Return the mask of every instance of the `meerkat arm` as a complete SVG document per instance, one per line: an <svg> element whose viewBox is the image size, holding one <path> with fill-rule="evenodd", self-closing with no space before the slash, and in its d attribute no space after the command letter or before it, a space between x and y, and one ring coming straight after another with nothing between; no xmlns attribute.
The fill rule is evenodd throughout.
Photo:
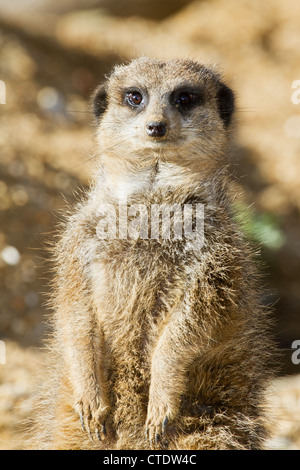
<svg viewBox="0 0 300 470"><path fill-rule="evenodd" d="M63 271L59 266L56 284L58 286L55 294L57 334L62 338L60 342L65 350L65 361L66 371L69 376L74 396L74 407L80 418L83 427L90 435L95 434L101 439L105 434L105 418L109 408L103 369L103 334L101 326L90 301L87 269L82 261L82 253L78 254L78 249L88 251L86 244L84 247L70 243L66 247L62 241L58 258L64 257Z"/></svg>
<svg viewBox="0 0 300 470"><path fill-rule="evenodd" d="M100 440L105 436L105 418L109 408L109 405L106 392L106 385L103 372L103 337L101 328L93 314L91 308L82 302L74 302L72 312L73 322L67 323L65 330L66 358L74 393L74 407L81 420L82 426L91 436L95 433Z"/></svg>
<svg viewBox="0 0 300 470"><path fill-rule="evenodd" d="M165 435L168 422L175 418L179 409L181 397L186 391L187 385L187 373L194 360L206 352L213 343L214 334L211 322L205 321L205 315L206 303L216 295L212 286L203 286L199 290L197 279L194 285L187 289L183 299L171 315L162 332L157 342L153 352L151 366L151 378L146 426L146 434L152 446L154 441L158 442ZM198 314L195 314L195 303L205 295L202 312L198 310ZM216 326L219 322L217 316Z"/></svg>

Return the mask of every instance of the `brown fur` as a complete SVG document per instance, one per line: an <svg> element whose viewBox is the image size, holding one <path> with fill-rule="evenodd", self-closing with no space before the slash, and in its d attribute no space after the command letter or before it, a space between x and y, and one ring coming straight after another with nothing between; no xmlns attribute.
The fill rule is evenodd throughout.
<svg viewBox="0 0 300 470"><path fill-rule="evenodd" d="M115 69L105 85L99 88L94 95L94 106L98 121L98 163L95 180L89 193L69 218L55 252L57 271L53 296L54 308L50 376L40 401L36 419L37 429L31 447L45 449L255 449L260 448L265 435L263 396L270 372L268 364L273 351L268 332L269 320L267 311L261 307L252 253L234 222L227 165L233 104L233 95L215 72L190 60L159 61L143 58ZM147 205L198 202L205 205L205 242L169 239L98 239L99 204L109 203L118 208L119 200ZM170 100L171 93L179 87L200 90L201 100L193 109L181 113ZM128 88L141 90L147 98L146 106L140 112L124 103L124 93ZM167 135L155 139L146 135L145 124L153 120L166 122Z"/></svg>

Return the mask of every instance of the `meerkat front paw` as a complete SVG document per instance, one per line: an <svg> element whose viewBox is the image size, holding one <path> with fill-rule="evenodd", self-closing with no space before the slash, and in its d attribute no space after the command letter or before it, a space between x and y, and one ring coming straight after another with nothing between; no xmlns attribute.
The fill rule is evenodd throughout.
<svg viewBox="0 0 300 470"><path fill-rule="evenodd" d="M169 423L174 420L175 414L175 410L172 410L168 404L160 402L159 400L153 400L149 399L148 410L146 424L146 438L151 448L154 448L159 446L163 447L167 447L168 444L167 433L170 429Z"/></svg>
<svg viewBox="0 0 300 470"><path fill-rule="evenodd" d="M93 398L95 399L90 400L87 398L82 398L77 400L74 407L80 418L81 424L84 431L88 433L89 437L93 442L95 437L101 441L105 439L106 435L105 419L109 410L109 405L104 403L97 397Z"/></svg>

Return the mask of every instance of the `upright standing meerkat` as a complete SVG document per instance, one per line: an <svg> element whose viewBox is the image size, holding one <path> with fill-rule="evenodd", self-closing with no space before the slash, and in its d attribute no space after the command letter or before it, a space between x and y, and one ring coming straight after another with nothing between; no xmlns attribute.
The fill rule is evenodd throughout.
<svg viewBox="0 0 300 470"><path fill-rule="evenodd" d="M265 436L264 417L264 392L269 376L269 363L272 350L269 334L269 315L260 305L260 295L251 252L234 220L228 172L228 164L234 95L216 72L192 60L163 61L141 58L126 65L116 67L106 82L97 89L92 99L97 122L97 166L91 190L66 222L63 234L55 248L56 270L53 294L53 337L50 344L52 363L50 377L40 403L37 415L37 430L33 443L34 448L74 449L259 449ZM198 219L192 218L193 236L176 236L175 224L167 237L153 237L151 220L145 230L145 219L136 219L136 208L149 210L164 207L191 207L194 215L196 204L204 208L204 232L195 229ZM126 206L132 219L120 221L121 203ZM135 236L129 236L125 229L134 220ZM175 222L175 212L170 211L170 221Z"/></svg>

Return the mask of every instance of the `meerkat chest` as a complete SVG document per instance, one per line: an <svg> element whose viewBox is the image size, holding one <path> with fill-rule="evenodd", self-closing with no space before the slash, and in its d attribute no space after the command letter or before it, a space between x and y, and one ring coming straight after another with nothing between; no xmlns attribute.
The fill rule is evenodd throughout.
<svg viewBox="0 0 300 470"><path fill-rule="evenodd" d="M171 193L181 187L184 180L188 185L188 177L183 167L173 162L173 163L157 159L153 159L154 161L144 168L137 168L124 171L124 168L113 168L113 170L106 171L101 180L101 182L110 198L115 202L118 201L122 203L129 201L132 198L136 200L144 199L149 203L149 197L154 194L158 195L168 189ZM100 185L100 192L102 188ZM97 193L95 196L98 197Z"/></svg>
<svg viewBox="0 0 300 470"><path fill-rule="evenodd" d="M115 177L114 184L110 184L110 187L113 193L114 197L122 203L128 200L132 195L139 194L143 194L149 191L151 187L153 178L152 174L150 170L141 172L131 173L124 175L119 175Z"/></svg>
<svg viewBox="0 0 300 470"><path fill-rule="evenodd" d="M146 324L154 326L163 321L182 296L186 288L187 273L190 265L195 263L195 252L201 249L203 225L194 226L193 214L185 211L184 203L176 203L176 198L172 197L168 200L161 191L153 191L149 197L135 199L137 203L119 200L117 204L111 202L100 206L96 197L93 209L93 241L95 255L90 268L93 302L102 322L112 332L118 330L122 331L127 324L142 330Z"/></svg>
<svg viewBox="0 0 300 470"><path fill-rule="evenodd" d="M111 245L109 251L107 244L105 255L102 251L101 259L96 260L93 264L91 272L93 301L102 324L108 335L114 335L116 331L123 332L130 325L127 338L135 331L135 336L146 331L154 331L167 316L181 299L186 287L186 277L183 257L179 249L164 251L160 245L149 240L130 245L125 243Z"/></svg>

